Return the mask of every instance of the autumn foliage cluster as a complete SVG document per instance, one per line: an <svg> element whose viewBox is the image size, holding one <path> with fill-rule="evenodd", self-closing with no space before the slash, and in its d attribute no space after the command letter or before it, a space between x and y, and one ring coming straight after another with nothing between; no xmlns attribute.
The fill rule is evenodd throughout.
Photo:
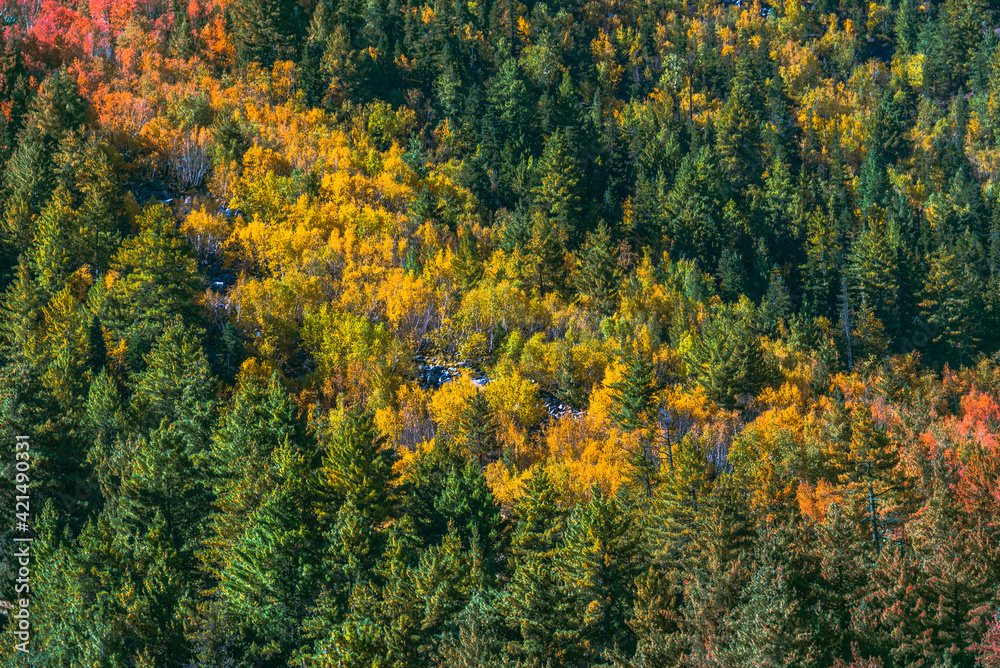
<svg viewBox="0 0 1000 668"><path fill-rule="evenodd" d="M6 0L0 44L0 492L0 600L14 600L15 435L32 442L32 666L689 667L991 668L1000 664L1000 12L981 0L591 1L426 0ZM11 621L4 616L3 665L18 665Z"/></svg>

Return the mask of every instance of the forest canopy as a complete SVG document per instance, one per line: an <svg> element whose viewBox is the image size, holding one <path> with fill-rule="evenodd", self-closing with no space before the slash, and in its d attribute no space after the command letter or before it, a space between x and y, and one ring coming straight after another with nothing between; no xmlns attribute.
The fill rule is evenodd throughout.
<svg viewBox="0 0 1000 668"><path fill-rule="evenodd" d="M988 1L474 0L3 0L0 36L0 460L0 615L3 665L131 667L203 666L745 668L1000 668L1000 14ZM16 647L16 501L31 497L30 655ZM30 444L30 492L17 488L18 436Z"/></svg>

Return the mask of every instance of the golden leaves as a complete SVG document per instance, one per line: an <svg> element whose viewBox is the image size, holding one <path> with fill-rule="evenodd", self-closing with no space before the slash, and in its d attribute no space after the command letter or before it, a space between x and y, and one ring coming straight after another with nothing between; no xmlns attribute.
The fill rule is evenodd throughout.
<svg viewBox="0 0 1000 668"><path fill-rule="evenodd" d="M520 37L523 45L530 44L530 40L532 29L530 25L523 16L519 16L517 20L517 32Z"/></svg>
<svg viewBox="0 0 1000 668"><path fill-rule="evenodd" d="M617 53L608 33L603 28L591 44L591 51L596 61L596 65L601 82L609 89L614 88L618 83L622 76L624 69L619 63Z"/></svg>
<svg viewBox="0 0 1000 668"><path fill-rule="evenodd" d="M201 256L220 253L224 244L229 238L231 231L231 226L228 220L222 215L209 213L204 205L199 209L191 212L181 226L181 231L188 239L197 253Z"/></svg>

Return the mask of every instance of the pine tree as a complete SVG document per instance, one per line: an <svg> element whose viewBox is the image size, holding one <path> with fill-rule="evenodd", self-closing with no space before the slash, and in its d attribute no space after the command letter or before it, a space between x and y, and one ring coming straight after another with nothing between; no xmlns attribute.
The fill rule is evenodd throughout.
<svg viewBox="0 0 1000 668"><path fill-rule="evenodd" d="M862 212L871 216L878 215L874 207L884 207L886 193L890 192L890 185L885 163L881 152L874 147L870 147L860 171L857 198L859 207Z"/></svg>
<svg viewBox="0 0 1000 668"><path fill-rule="evenodd" d="M630 431L649 428L653 415L655 394L659 390L654 366L648 354L634 346L625 346L622 358L623 374L621 379L610 385L615 403L611 416L623 430Z"/></svg>
<svg viewBox="0 0 1000 668"><path fill-rule="evenodd" d="M439 541L447 528L447 521L435 507L435 501L441 493L455 463L441 448L418 453L401 484L401 489L405 494L402 505L402 516L410 518L413 524L413 530L419 538L418 542L422 548Z"/></svg>
<svg viewBox="0 0 1000 668"><path fill-rule="evenodd" d="M235 45L238 58L243 65L255 62L269 69L278 60L295 58L297 54L303 26L300 11L290 0L239 0L232 8L235 30Z"/></svg>
<svg viewBox="0 0 1000 668"><path fill-rule="evenodd" d="M917 516L906 528L912 539L913 551L879 562L875 570L875 584L865 602L872 604L875 611L888 600L897 601L878 616L877 626L894 662L908 664L945 659L955 665L974 665L974 658L968 644L982 631L984 612L990 608L993 598L991 565L997 563L997 548L991 539L985 542L986 551L976 549L984 529L977 520L967 517L955 498L947 475L941 476L939 470L934 490Z"/></svg>
<svg viewBox="0 0 1000 668"><path fill-rule="evenodd" d="M617 306L617 293L621 278L621 273L612 245L612 241L608 227L601 221L595 233L587 233L585 242L575 255L576 264L573 274L573 282L581 296L600 316L608 316L614 313Z"/></svg>
<svg viewBox="0 0 1000 668"><path fill-rule="evenodd" d="M394 505L394 483L396 475L393 471L394 452L385 447L385 439L379 432L372 415L356 407L338 410L332 417L330 434L323 442L325 452L321 475L329 492L337 504L349 503L370 523L377 527L388 516Z"/></svg>
<svg viewBox="0 0 1000 668"><path fill-rule="evenodd" d="M141 368L142 358L149 350L153 341L171 324L178 315L190 322L195 320L194 295L202 283L194 252L186 238L182 236L170 210L163 204L146 208L137 221L141 231L139 235L123 242L110 267L118 276L109 289L108 311L104 319L125 352L125 361L131 369Z"/></svg>
<svg viewBox="0 0 1000 668"><path fill-rule="evenodd" d="M201 453L197 447L185 442L186 435L172 425L165 424L145 436L129 437L121 441L119 449L109 462L96 462L96 466L109 468L119 482L110 489L116 510L124 525L135 531L147 526L156 516L163 522L172 547L177 552L183 566L195 572L194 551L208 535L204 525L210 508L210 491L201 478L197 467Z"/></svg>
<svg viewBox="0 0 1000 668"><path fill-rule="evenodd" d="M994 214L985 245L986 261L983 274L984 278L986 295L984 299L984 321L987 334L984 338L984 345L992 349L996 347L1000 341L998 334L1000 326L1000 292L996 292L1000 285L1000 210L996 210Z"/></svg>
<svg viewBox="0 0 1000 668"><path fill-rule="evenodd" d="M759 78L753 70L749 58L738 59L735 78L727 100L721 111L716 128L720 165L737 189L750 183L757 178L762 166L761 160L762 150L760 132L761 119L764 101L762 93L759 89Z"/></svg>
<svg viewBox="0 0 1000 668"><path fill-rule="evenodd" d="M898 279L900 271L896 261L898 256L889 239L884 225L879 221L868 218L868 223L858 238L852 245L848 259L847 271L856 304L861 298L861 293L865 295L866 303L871 306L875 317L887 325L891 333L900 333L902 324L899 320L899 297L900 287Z"/></svg>
<svg viewBox="0 0 1000 668"><path fill-rule="evenodd" d="M631 207L630 213L623 222L623 231L632 247L641 247L649 243L656 245L660 243L665 230L663 205L669 191L666 173L661 168L652 179L641 166L637 173L632 195L628 201Z"/></svg>
<svg viewBox="0 0 1000 668"><path fill-rule="evenodd" d="M913 550L897 548L885 550L873 568L873 583L861 604L868 614L861 615L862 631L879 643L885 655L896 665L975 665L975 657L970 646L982 631L993 600L993 577L988 564L996 562L996 548L990 540L988 553L977 554L973 546L978 541L979 527L969 530L964 527L963 511L956 505L950 490L945 485L938 485L917 518L910 525L913 529Z"/></svg>
<svg viewBox="0 0 1000 668"><path fill-rule="evenodd" d="M512 579L503 604L508 621L520 634L519 650L528 661L540 664L565 665L579 655L578 637L574 630L576 620L571 602L567 598L556 568L566 526L566 515L558 504L558 494L549 475L543 467L536 465L532 470L516 508L517 523L511 544Z"/></svg>
<svg viewBox="0 0 1000 668"><path fill-rule="evenodd" d="M858 300L854 302L853 311L850 318L851 332L851 343L854 359L865 360L873 357L880 358L886 353L888 346L888 341L882 321L878 318L870 305L867 293L862 291Z"/></svg>
<svg viewBox="0 0 1000 668"><path fill-rule="evenodd" d="M510 42L502 38L496 48L496 60L497 66L486 86L488 119L496 123L497 136L502 144L505 137L516 137L531 121L527 118L530 106L527 87L516 54L511 53Z"/></svg>
<svg viewBox="0 0 1000 668"><path fill-rule="evenodd" d="M465 547L457 529L451 523L441 543L425 550L412 571L412 585L414 593L422 611L421 630L426 638L438 637L476 592L477 578L474 552Z"/></svg>
<svg viewBox="0 0 1000 668"><path fill-rule="evenodd" d="M711 306L704 326L696 336L686 359L693 379L705 388L710 398L726 408L736 407L741 397L756 394L773 379L775 372L773 365L764 355L760 342L749 325L753 310L752 305L744 298L739 304L729 307L717 304Z"/></svg>
<svg viewBox="0 0 1000 668"><path fill-rule="evenodd" d="M438 76L435 82L435 98L439 101L444 118L455 118L460 111L461 91L463 82L460 72L451 54L450 46L445 44L438 59Z"/></svg>
<svg viewBox="0 0 1000 668"><path fill-rule="evenodd" d="M970 64L974 61L975 51L979 41L979 19L983 16L984 6L977 0L947 0L941 4L926 51L928 73L934 84L935 96L943 100L957 89L965 87L970 71Z"/></svg>
<svg viewBox="0 0 1000 668"><path fill-rule="evenodd" d="M828 460L843 488L859 527L868 538L875 549L879 551L885 542L886 527L899 521L898 506L907 502L910 492L908 479L898 467L899 454L883 428L875 423L869 409L859 405L851 412L848 443L833 443L827 454Z"/></svg>
<svg viewBox="0 0 1000 668"><path fill-rule="evenodd" d="M780 666L813 665L819 653L818 637L804 627L802 606L789 582L789 575L781 566L765 565L755 571L743 591L744 602L731 613L733 620L729 644L719 655L715 665Z"/></svg>
<svg viewBox="0 0 1000 668"><path fill-rule="evenodd" d="M670 573L662 571L654 564L647 572L638 576L636 580L636 598L633 613L629 623L637 638L635 654L630 657L621 652L611 655L615 667L648 668L678 665L684 655L690 653L689 639L680 627L681 616L680 612L684 588L682 582L673 578Z"/></svg>
<svg viewBox="0 0 1000 668"><path fill-rule="evenodd" d="M42 383L53 395L64 411L77 414L82 408L85 398L85 389L92 379L90 356L89 317L73 295L71 287L68 283L62 290L57 293L43 310L44 326L45 333L42 340L45 370L42 375Z"/></svg>
<svg viewBox="0 0 1000 668"><path fill-rule="evenodd" d="M540 212L558 237L565 240L572 246L582 231L582 222L581 195L579 191L581 180L580 170L575 156L572 151L572 137L558 130L546 139L544 152L536 167L539 185L532 190L532 203L533 209Z"/></svg>
<svg viewBox="0 0 1000 668"><path fill-rule="evenodd" d="M792 313L792 304L788 289L779 269L776 265L772 271L770 283L758 314L761 329L766 333L772 336L777 336L788 329L788 320Z"/></svg>
<svg viewBox="0 0 1000 668"><path fill-rule="evenodd" d="M373 525L362 510L356 507L353 500L349 499L339 509L327 536L330 544L324 563L329 572L328 577L331 587L340 589L345 593L351 592L371 579L377 559L380 554L381 536L378 527Z"/></svg>
<svg viewBox="0 0 1000 668"><path fill-rule="evenodd" d="M751 205L751 217L753 234L765 244L772 263L784 264L798 258L792 251L799 243L801 225L803 198L783 155L779 153L773 158L764 175L762 191L754 187ZM763 263L758 270L762 277L767 275L771 267ZM738 229L727 231L727 237L732 238L743 231Z"/></svg>
<svg viewBox="0 0 1000 668"><path fill-rule="evenodd" d="M716 258L723 243L722 202L726 201L726 191L717 169L715 155L710 147L704 146L697 150L692 150L682 161L673 186L662 200L662 216L666 227L665 231L682 254L694 258Z"/></svg>
<svg viewBox="0 0 1000 668"><path fill-rule="evenodd" d="M739 600L739 593L751 576L751 561L748 554L752 536L746 511L746 503L730 478L722 477L713 487L711 494L707 495L696 517L691 550L693 567L685 571L685 597L681 630L690 642L689 660L698 665L710 665L712 657L724 647L727 641L726 612L735 608Z"/></svg>
<svg viewBox="0 0 1000 668"><path fill-rule="evenodd" d="M307 437L304 423L298 419L296 408L276 372L267 383L250 373L243 373L240 379L231 408L223 413L219 425L214 431L210 450L205 463L212 473L214 492L214 511L211 519L212 537L210 547L203 556L206 569L217 569L221 561L221 552L234 541L262 500L281 480L281 469L274 457L276 452L305 454L310 451L311 439ZM307 456L307 468L314 469L314 456Z"/></svg>
<svg viewBox="0 0 1000 668"><path fill-rule="evenodd" d="M484 394L477 391L469 400L459 419L459 433L458 437L465 455L475 458L482 467L490 461L494 461L500 457L500 450L501 446L497 436L498 425Z"/></svg>
<svg viewBox="0 0 1000 668"><path fill-rule="evenodd" d="M462 540L462 545L470 552L475 544L481 562L481 568L491 586L497 576L506 569L503 558L508 540L508 524L482 473L482 469L472 460L463 465L455 465L449 473L439 494L432 504L438 517L438 527L445 526Z"/></svg>
<svg viewBox="0 0 1000 668"><path fill-rule="evenodd" d="M882 95L878 105L870 116L866 124L866 155L861 171L857 198L859 207L864 214L873 205L885 209L888 204L886 197L891 191L886 168L894 165L903 152L904 146L903 136L905 131L901 110L893 93L890 89Z"/></svg>
<svg viewBox="0 0 1000 668"><path fill-rule="evenodd" d="M834 653L845 659L850 655L850 646L857 639L851 613L863 596L869 583L869 575L865 564L870 561L873 547L859 531L852 511L835 502L828 507L822 522L817 525L817 548L820 570L816 585L819 602L823 609L827 611L828 618L824 626L826 635Z"/></svg>
<svg viewBox="0 0 1000 668"><path fill-rule="evenodd" d="M166 421L186 434L194 447L203 448L207 445L199 441L207 435L214 408L212 398L213 380L209 364L199 341L204 331L187 329L180 320L175 320L156 341L145 359L145 369L136 375L131 405L143 426L155 427Z"/></svg>
<svg viewBox="0 0 1000 668"><path fill-rule="evenodd" d="M311 607L316 601L326 574L323 564L324 539L316 522L305 481L297 478L302 472L302 462L291 459L281 485L267 493L259 507L248 519L234 542L226 549L218 583L217 595L225 609L234 615L239 632L238 644L244 661L283 661L293 651Z"/></svg>
<svg viewBox="0 0 1000 668"><path fill-rule="evenodd" d="M915 47L917 26L916 11L916 7L913 0L901 0L897 8L894 28L896 48L904 55L909 55L913 53Z"/></svg>
<svg viewBox="0 0 1000 668"><path fill-rule="evenodd" d="M10 110L0 122L0 147L0 162L6 164L16 146L16 138L22 127L29 110L30 94L30 86L29 75L26 68L22 41L12 35L5 35L0 44L0 94Z"/></svg>
<svg viewBox="0 0 1000 668"><path fill-rule="evenodd" d="M508 647L503 629L505 620L496 595L491 592L475 593L469 602L456 618L457 634L453 634L441 643L434 665L439 667L450 666L457 668L501 668L512 664L516 661Z"/></svg>
<svg viewBox="0 0 1000 668"><path fill-rule="evenodd" d="M86 139L77 133L71 133L61 141L58 152L53 159L55 172L59 183L55 196L64 188L70 193L69 205L76 211L75 226L66 230L70 242L68 250L73 261L72 270L87 263L95 273L102 273L116 251L125 227L125 202L121 180L112 167L107 148L90 139Z"/></svg>
<svg viewBox="0 0 1000 668"><path fill-rule="evenodd" d="M380 582L384 583L382 595L381 617L384 621L386 654L390 660L405 663L412 660L420 641L419 630L421 621L420 604L413 587L412 571L420 557L419 542L412 515L406 515L390 530L385 551L377 569Z"/></svg>
<svg viewBox="0 0 1000 668"><path fill-rule="evenodd" d="M655 396L659 388L654 367L648 355L634 346L625 350L622 361L624 369L622 379L610 385L611 393L615 403L611 415L620 428L629 432L637 432L637 450L629 454L630 463L637 483L644 491L647 497L651 496L658 477L659 457L655 450L656 433L654 426L656 418Z"/></svg>
<svg viewBox="0 0 1000 668"><path fill-rule="evenodd" d="M835 227L830 224L830 220L818 211L808 217L808 231L805 246L805 263L799 267L803 275L802 281L805 295L812 307L813 315L823 315L828 318L832 314L841 283L842 269L843 247Z"/></svg>
<svg viewBox="0 0 1000 668"><path fill-rule="evenodd" d="M938 331L933 340L944 358L956 359L960 363L973 355L979 342L979 334L977 325L978 313L978 301L981 294L974 272L976 268L963 263L959 255L960 248L945 246L937 247L931 256L920 307L926 321Z"/></svg>
<svg viewBox="0 0 1000 668"><path fill-rule="evenodd" d="M579 664L585 654L579 626L580 618L571 597L567 597L566 585L555 569L553 559L537 557L523 562L514 572L506 598L505 612L508 621L519 633L520 639L517 643L518 653L531 665L571 666Z"/></svg>
<svg viewBox="0 0 1000 668"><path fill-rule="evenodd" d="M18 136L18 146L7 165L4 181L6 196L6 213L3 232L9 243L18 251L25 249L34 234L32 215L39 211L56 187L53 160L62 138L82 125L85 115L84 104L70 75L63 69L52 74L45 80L33 102L23 128Z"/></svg>
<svg viewBox="0 0 1000 668"><path fill-rule="evenodd" d="M310 19L302 52L302 57L298 70L300 79L307 103L313 106L317 106L326 91L329 82L325 81L320 68L331 31L334 10L328 0L317 3Z"/></svg>
<svg viewBox="0 0 1000 668"><path fill-rule="evenodd" d="M43 294L51 295L62 285L73 270L73 259L70 252L71 241L69 235L76 226L77 213L70 207L69 194L65 189L58 189L51 203L44 210L38 221L30 254L34 272Z"/></svg>
<svg viewBox="0 0 1000 668"><path fill-rule="evenodd" d="M29 434L32 438L32 485L40 504L46 499L57 501L59 511L79 511L85 500L72 495L74 490L90 490L89 473L84 466L86 449L80 447L84 396L91 372L89 366L89 340L86 318L69 287L56 299L46 303L41 299L27 266L21 265L18 279L8 289L4 303L4 325L0 331L0 425L9 436ZM13 478L0 488L5 495L13 493ZM73 514L72 522L78 529L84 516Z"/></svg>
<svg viewBox="0 0 1000 668"><path fill-rule="evenodd" d="M75 539L58 541L51 529L34 574L32 592L34 641L41 644L51 659L71 664L108 662L120 665L154 665L153 660L184 663L190 660L189 644L185 641L181 610L182 600L190 594L190 574L173 547L173 538L159 513L155 513L144 526L137 528L122 524L114 513L106 511L97 516ZM58 521L45 522L51 526Z"/></svg>
<svg viewBox="0 0 1000 668"><path fill-rule="evenodd" d="M721 253L715 274L719 284L720 296L727 302L737 301L741 295L745 293L744 269L740 253L725 248Z"/></svg>
<svg viewBox="0 0 1000 668"><path fill-rule="evenodd" d="M174 2L173 19L175 28L170 37L169 51L174 58L185 59L190 57L194 54L196 47L193 37L191 27L188 19L187 12L182 10L177 2Z"/></svg>
<svg viewBox="0 0 1000 668"><path fill-rule="evenodd" d="M373 613L379 610L379 590L366 583L351 590L346 615L341 612L340 600L336 601L324 590L304 627L314 642L306 645L294 656L293 661L309 661L315 665L329 666L346 665L378 665L385 659L402 661L396 665L407 665L405 661L412 661L416 653L415 647L400 659L392 651L391 637L378 624L379 619L373 620Z"/></svg>
<svg viewBox="0 0 1000 668"><path fill-rule="evenodd" d="M662 475L663 481L659 488L648 533L654 547L654 557L670 569L680 573L688 569L692 555L692 542L695 538L697 518L705 511L715 476L714 467L709 458L706 440L690 432L678 443L672 445L669 455L669 470Z"/></svg>
<svg viewBox="0 0 1000 668"><path fill-rule="evenodd" d="M543 294L552 290L560 291L565 287L567 254L566 249L566 235L564 230L538 210L531 213L530 224L530 237L526 245L525 251L529 265L532 282L539 292Z"/></svg>
<svg viewBox="0 0 1000 668"><path fill-rule="evenodd" d="M87 436L92 443L90 459L100 456L107 457L108 450L125 427L125 422L120 393L115 380L102 367L90 386L84 410L84 423Z"/></svg>
<svg viewBox="0 0 1000 668"><path fill-rule="evenodd" d="M551 477L545 468L540 465L534 465L526 481L522 495L519 499L516 508L516 527L511 538L511 559L513 568L517 569L520 563L533 558L553 559L566 527L566 514L559 504L559 494Z"/></svg>
<svg viewBox="0 0 1000 668"><path fill-rule="evenodd" d="M455 258L455 273L463 289L467 291L476 285L483 275L483 266L477 240L471 229L466 225L463 229L459 242L459 248Z"/></svg>
<svg viewBox="0 0 1000 668"><path fill-rule="evenodd" d="M41 324L43 300L27 260L22 258L18 264L14 281L7 287L2 304L2 318L0 318L0 353L7 362L34 365L37 358Z"/></svg>
<svg viewBox="0 0 1000 668"><path fill-rule="evenodd" d="M628 651L634 644L634 637L627 623L635 596L634 583L636 577L645 567L635 510L622 498L610 497L595 489L589 501L579 506L570 521L561 559L561 572L569 587L567 594L573 598L581 617L579 631L586 644L590 661L596 659L602 651L618 646Z"/></svg>

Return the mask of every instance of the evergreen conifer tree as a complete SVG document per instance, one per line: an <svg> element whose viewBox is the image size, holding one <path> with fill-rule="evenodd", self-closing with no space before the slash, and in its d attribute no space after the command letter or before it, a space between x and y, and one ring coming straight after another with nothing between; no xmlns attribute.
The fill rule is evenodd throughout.
<svg viewBox="0 0 1000 668"><path fill-rule="evenodd" d="M572 246L582 232L580 183L581 179L579 167L572 149L572 137L560 130L549 136L545 144L545 148L537 167L539 185L532 190L533 207L542 214L559 237L568 240Z"/></svg>
<svg viewBox="0 0 1000 668"><path fill-rule="evenodd" d="M465 453L478 461L481 466L500 457L500 445L497 435L498 426L485 395L481 392L476 392L470 399L466 407L461 414L459 422L459 436Z"/></svg>
<svg viewBox="0 0 1000 668"><path fill-rule="evenodd" d="M693 150L682 161L673 186L662 200L662 214L666 229L676 248L684 255L694 257L714 258L718 256L722 243L723 224L721 214L727 191L719 177L715 156L711 147L704 146L697 150Z"/></svg>
<svg viewBox="0 0 1000 668"><path fill-rule="evenodd" d="M477 240L469 227L464 226L459 242L459 248L455 258L455 272L464 290L468 290L475 286L482 276L483 272L483 267Z"/></svg>
<svg viewBox="0 0 1000 668"><path fill-rule="evenodd" d="M111 268L119 277L111 285L106 313L104 319L125 352L125 360L131 369L141 368L141 359L149 350L153 341L179 316L192 323L195 319L194 295L202 283L194 252L186 238L182 236L170 211L165 205L157 204L146 208L137 221L141 230L140 234L124 242L113 260Z"/></svg>
<svg viewBox="0 0 1000 668"><path fill-rule="evenodd" d="M239 0L232 8L237 56L244 65L255 61L268 69L276 60L296 58L302 29L303 17L298 7L288 0Z"/></svg>
<svg viewBox="0 0 1000 668"><path fill-rule="evenodd" d="M645 567L645 558L639 536L639 524L634 508L621 498L611 497L596 490L588 502L580 505L568 525L565 545L562 551L561 570L581 617L579 631L587 649L587 661L593 661L604 651L616 646L628 649L634 645L634 636L627 623L635 595L634 580Z"/></svg>
<svg viewBox="0 0 1000 668"><path fill-rule="evenodd" d="M752 329L750 319L754 307L745 298L733 307L714 305L701 332L697 335L688 355L687 362L691 365L692 375L706 390L713 400L726 407L734 407L741 396L754 395L763 387L772 382L774 375L773 364L767 360L759 342Z"/></svg>
<svg viewBox="0 0 1000 668"><path fill-rule="evenodd" d="M567 257L566 248L566 232L540 211L535 210L530 215L530 236L525 249L530 268L529 274L535 287L542 293L554 290L560 291L565 287Z"/></svg>
<svg viewBox="0 0 1000 668"><path fill-rule="evenodd" d="M723 108L716 128L718 149L721 166L737 188L747 185L758 177L762 164L762 150L760 129L764 100L759 85L759 79L748 58L742 57L737 62L736 75L727 100Z"/></svg>
<svg viewBox="0 0 1000 668"><path fill-rule="evenodd" d="M52 74L44 81L32 103L24 125L17 138L18 145L5 169L4 186L6 197L6 214L3 226L3 232L10 245L18 251L25 249L35 233L32 218L48 200L56 185L53 160L63 138L81 126L85 116L84 104L70 75L63 69Z"/></svg>
<svg viewBox="0 0 1000 668"><path fill-rule="evenodd" d="M976 276L976 267L965 264L960 257L961 249L955 246L942 245L932 253L923 290L923 299L919 305L926 321L937 330L934 340L939 352L945 359L951 359L960 363L973 355L980 341L977 320L979 315L978 302L981 296L979 282Z"/></svg>
<svg viewBox="0 0 1000 668"><path fill-rule="evenodd" d="M434 501L434 508L439 518L438 522L444 524L461 539L465 549L472 551L475 544L482 571L486 575L491 586L495 583L497 575L507 570L504 558L508 537L508 522L503 516L499 506L484 478L481 468L472 460L463 466L455 465L449 474L440 493Z"/></svg>
<svg viewBox="0 0 1000 668"><path fill-rule="evenodd" d="M880 550L885 543L886 526L898 521L900 508L904 508L910 494L910 484L906 476L898 467L899 455L884 429L876 424L869 409L859 406L850 415L848 443L831 444L833 448L828 454L829 461L844 488L857 524L876 550Z"/></svg>
<svg viewBox="0 0 1000 668"><path fill-rule="evenodd" d="M385 439L378 431L372 415L356 407L351 407L340 411L334 416L321 472L327 488L337 504L350 503L369 522L377 526L388 516L394 505L393 501L395 474L392 467L395 454L385 446Z"/></svg>
<svg viewBox="0 0 1000 668"><path fill-rule="evenodd" d="M617 293L621 278L621 272L615 255L609 230L602 220L595 232L587 234L585 242L575 255L576 264L573 274L573 282L578 292L601 317L611 315L617 307Z"/></svg>
<svg viewBox="0 0 1000 668"><path fill-rule="evenodd" d="M658 479L659 457L656 451L656 408L655 395L659 388L654 366L648 354L634 346L626 349L622 360L624 368L623 378L610 386L615 403L611 416L623 430L636 433L638 438L636 450L628 455L637 485L643 489L647 497L651 496Z"/></svg>
<svg viewBox="0 0 1000 668"><path fill-rule="evenodd" d="M512 547L513 575L504 603L504 608L510 623L520 634L519 648L528 661L562 665L579 654L578 635L575 631L577 620L571 599L567 599L565 590L556 568L565 525L565 516L556 503L555 492L548 477L540 466L536 468L518 507L518 524L513 536Z"/></svg>

